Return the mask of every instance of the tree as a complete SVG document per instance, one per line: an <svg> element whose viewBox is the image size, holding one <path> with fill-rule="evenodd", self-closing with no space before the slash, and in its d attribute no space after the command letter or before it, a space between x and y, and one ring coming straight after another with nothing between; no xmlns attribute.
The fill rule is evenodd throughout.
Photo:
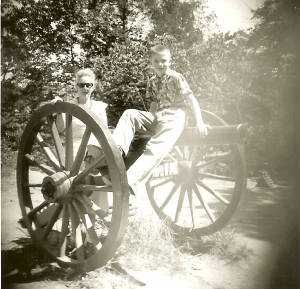
<svg viewBox="0 0 300 289"><path fill-rule="evenodd" d="M285 160L293 157L292 145L294 141L295 128L294 123L297 94L299 51L298 35L299 3L295 0L267 0L264 5L254 13L257 23L251 31L239 31L233 35L207 33L207 27L214 27L214 17L205 13L206 0L201 1L159 0L152 1L114 0L57 1L53 0L21 0L17 2L2 2L2 136L15 147L15 131L20 131L36 104L55 95L73 95L73 74L80 67L92 67L96 72L99 82L94 97L110 103L108 108L110 124L114 125L125 108L133 108L144 109L149 107L151 100L145 97L146 82L151 73L148 67L148 51L150 46L160 43L166 44L171 47L173 68L184 74L202 107L217 113L230 123L247 122L250 127L247 150L250 169L260 169L265 162L274 168L285 170ZM276 147L270 151L270 145L275 143Z"/></svg>
<svg viewBox="0 0 300 289"><path fill-rule="evenodd" d="M73 77L76 70L82 67L93 67L101 83L93 97L107 99L112 107L118 106L119 111L115 113L115 118L119 117L120 109L125 108L132 102L144 106L140 98L133 99L134 94L144 93L145 87L144 81L145 61L142 54L145 49L140 28L129 22L137 12L134 3L128 8L128 2L119 0L111 1L65 1L45 0L41 1L27 0L21 0L17 2L7 2L2 5L2 57L2 136L7 137L12 141L16 141L16 133L26 121L31 111L39 103L56 95L63 96L73 94ZM20 113L20 118L15 121L10 121L15 118L14 109L20 112L26 108L27 114Z"/></svg>
<svg viewBox="0 0 300 289"><path fill-rule="evenodd" d="M45 0L41 1L29 0L21 0L17 2L5 2L2 6L2 61L3 65L2 74L2 93L3 113L2 118L8 118L6 113L11 114L11 106L18 106L17 110L28 109L34 109L37 104L56 95L69 95L73 93L73 74L80 67L93 67L98 75L100 85L95 94L95 98L103 98L110 103L109 110L112 114L112 123L115 123L123 109L134 106L145 109L151 100L144 99L147 74L147 49L152 43L151 39L146 39L147 34L144 29L146 25L142 26L134 19L145 19L146 23L151 25L149 15L148 3L124 0L84 1L65 1ZM182 22L181 35L191 29L193 20L191 5L179 5L186 8L184 14L180 16ZM162 9L162 15L166 15L165 11L171 8L171 0L168 5L164 5ZM3 131L4 135L9 131L8 127L4 127ZM183 20L187 13L191 14L188 20ZM161 28L166 29L167 25Z"/></svg>
<svg viewBox="0 0 300 289"><path fill-rule="evenodd" d="M273 167L281 170L282 173L289 174L291 165L295 157L295 150L297 127L296 129L298 110L299 84L299 26L300 6L299 1L295 0L279 1L281 0L267 0L262 7L256 10L254 16L259 21L250 34L248 45L250 52L249 56L252 62L253 74L250 90L264 106L267 119L257 134L256 141L257 150L263 158ZM270 145L274 145L272 150L269 149ZM258 135L263 136L263 139L259 139Z"/></svg>

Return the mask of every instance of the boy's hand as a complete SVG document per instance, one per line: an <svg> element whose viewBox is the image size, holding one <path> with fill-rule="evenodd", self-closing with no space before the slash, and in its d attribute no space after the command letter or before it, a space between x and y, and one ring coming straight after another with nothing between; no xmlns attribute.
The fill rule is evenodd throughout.
<svg viewBox="0 0 300 289"><path fill-rule="evenodd" d="M198 131L201 136L206 136L208 133L208 126L203 123L198 123L197 125Z"/></svg>
<svg viewBox="0 0 300 289"><path fill-rule="evenodd" d="M59 97L55 97L54 99L48 101L44 101L39 104L37 108L39 108L43 106L44 105L51 103L55 103L60 101L63 102L63 99Z"/></svg>
<svg viewBox="0 0 300 289"><path fill-rule="evenodd" d="M50 103L63 102L64 100L60 97L59 96L55 96L55 98L54 99L50 101Z"/></svg>

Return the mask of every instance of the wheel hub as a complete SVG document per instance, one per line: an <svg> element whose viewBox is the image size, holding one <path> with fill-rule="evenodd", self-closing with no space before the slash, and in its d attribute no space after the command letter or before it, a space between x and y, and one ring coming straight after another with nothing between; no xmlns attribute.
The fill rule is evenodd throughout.
<svg viewBox="0 0 300 289"><path fill-rule="evenodd" d="M178 163L178 174L175 179L181 183L190 183L194 177L194 171L192 161L181 161L179 162Z"/></svg>
<svg viewBox="0 0 300 289"><path fill-rule="evenodd" d="M51 202L61 202L61 203L65 202L69 199L70 193L70 188L72 184L74 177L68 177L69 173L70 172L64 171L62 172L58 172L44 178L42 184L41 191L46 201Z"/></svg>

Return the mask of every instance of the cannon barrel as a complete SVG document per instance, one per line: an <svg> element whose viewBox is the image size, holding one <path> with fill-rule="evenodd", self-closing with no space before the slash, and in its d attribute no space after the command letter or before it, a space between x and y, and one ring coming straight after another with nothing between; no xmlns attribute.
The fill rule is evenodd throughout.
<svg viewBox="0 0 300 289"><path fill-rule="evenodd" d="M201 136L198 131L196 127L191 127L185 128L183 132L178 140L176 144L180 146L198 146L202 144L209 144L213 145L226 144L244 144L247 133L247 126L244 124L237 124L239 125L208 126L208 134L205 136ZM137 146L133 149L130 150L124 161L125 161L126 169L130 167L144 151L146 143L150 139L151 135L143 133L141 134L138 133L136 136L135 141L142 141L142 145Z"/></svg>
<svg viewBox="0 0 300 289"><path fill-rule="evenodd" d="M208 134L205 136L200 135L196 127L185 128L184 132L182 134L177 142L178 145L188 145L211 144L240 144L244 143L247 132L247 126L244 124L237 124L239 125L217 126L208 126Z"/></svg>

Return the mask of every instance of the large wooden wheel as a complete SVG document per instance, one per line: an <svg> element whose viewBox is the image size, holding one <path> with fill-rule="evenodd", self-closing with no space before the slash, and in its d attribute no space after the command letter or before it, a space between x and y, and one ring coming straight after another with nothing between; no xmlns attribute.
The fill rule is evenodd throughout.
<svg viewBox="0 0 300 289"><path fill-rule="evenodd" d="M242 144L231 144L221 141L222 144L214 144L206 143L204 137L202 143L191 142L181 137L173 149L154 171L151 178L146 185L149 198L152 206L161 219L167 222L175 232L185 234L186 236L197 237L204 235L210 234L219 230L229 221L236 209L245 186L246 180L246 168ZM224 120L209 112L203 110L203 116L205 123L214 126L227 126Z"/></svg>
<svg viewBox="0 0 300 289"><path fill-rule="evenodd" d="M34 242L38 244L49 253L62 265L73 266L86 271L102 266L113 256L121 242L128 220L128 204L129 194L125 167L119 151L115 144L109 131L93 113L82 106L70 103L60 102L53 104L47 104L33 114L22 136L19 148L17 166L17 181L19 201L23 217L22 221L27 228ZM95 137L104 154L89 164L85 163L86 148L91 137ZM101 183L96 185L97 176L91 174L103 163L107 164L111 178L112 187L108 187ZM83 128L82 136L78 138L78 131L73 129L76 124Z"/></svg>

